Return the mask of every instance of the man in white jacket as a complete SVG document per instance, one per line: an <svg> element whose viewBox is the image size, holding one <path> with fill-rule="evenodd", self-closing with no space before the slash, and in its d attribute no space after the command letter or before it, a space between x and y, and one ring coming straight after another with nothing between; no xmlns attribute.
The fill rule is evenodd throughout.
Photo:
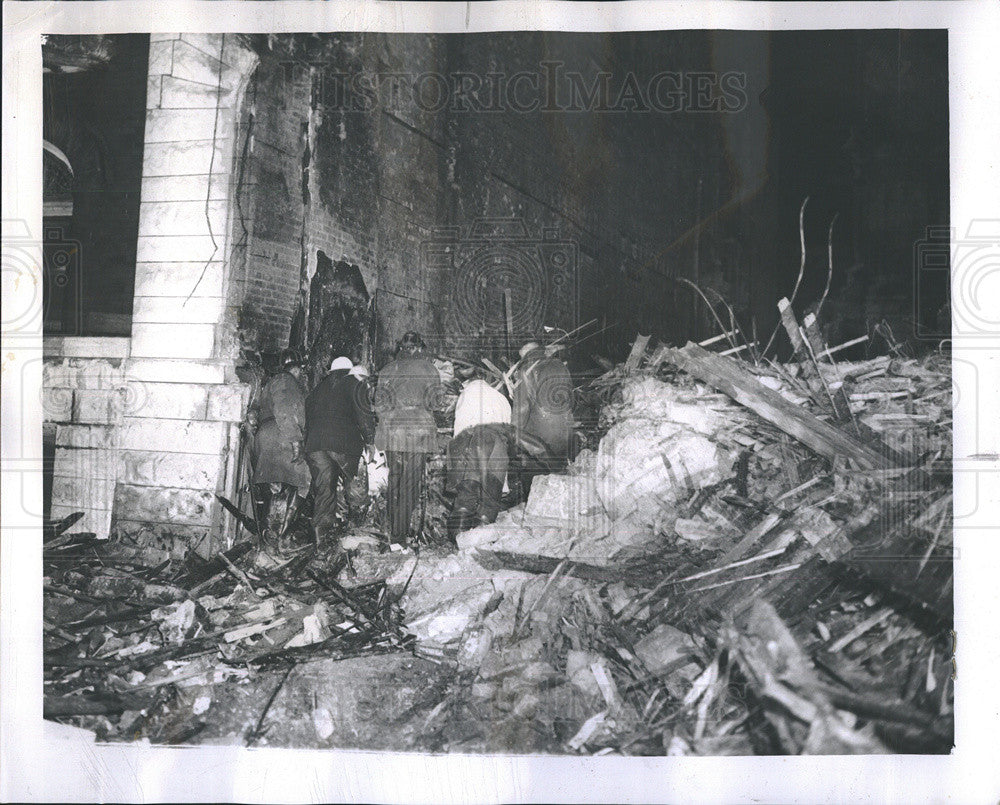
<svg viewBox="0 0 1000 805"><path fill-rule="evenodd" d="M509 464L509 454L512 446L511 405L504 395L479 378L472 377L464 386L456 403L453 438L448 446L448 485L456 494L448 524L451 536L470 527L495 521L500 509L500 501Z"/></svg>

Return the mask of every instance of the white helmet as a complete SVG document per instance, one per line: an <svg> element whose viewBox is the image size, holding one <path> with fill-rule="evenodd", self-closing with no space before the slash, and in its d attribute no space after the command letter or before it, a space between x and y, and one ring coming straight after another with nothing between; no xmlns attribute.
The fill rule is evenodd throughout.
<svg viewBox="0 0 1000 805"><path fill-rule="evenodd" d="M349 374L359 379L363 379L369 377L370 373L366 366L360 365L355 365L349 372Z"/></svg>
<svg viewBox="0 0 1000 805"><path fill-rule="evenodd" d="M533 341L529 341L522 346L519 351L519 357L523 359L527 355L531 352L535 350L540 349L540 344Z"/></svg>
<svg viewBox="0 0 1000 805"><path fill-rule="evenodd" d="M330 369L332 371L342 370L343 369L350 370L355 366L349 358L341 356L334 359L331 364Z"/></svg>

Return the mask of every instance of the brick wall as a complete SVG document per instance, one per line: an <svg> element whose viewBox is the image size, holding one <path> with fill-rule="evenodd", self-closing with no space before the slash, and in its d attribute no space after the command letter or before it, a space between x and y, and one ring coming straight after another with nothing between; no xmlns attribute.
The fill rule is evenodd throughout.
<svg viewBox="0 0 1000 805"><path fill-rule="evenodd" d="M673 117L540 111L484 113L432 109L413 104L354 112L348 104L330 102L331 74L439 73L540 72L544 60L556 60L591 83L604 70L619 84L631 69L644 79L658 70L690 71L712 69L709 38L680 33L607 36L583 34L501 33L464 36L349 34L328 37L310 67L291 67L278 48L261 62L248 93L253 116L241 127L250 155L242 181L241 209L247 229L241 288L248 322L257 324L257 343L268 351L285 347L301 284L315 269L316 249L358 265L377 303L380 356L406 329L419 329L459 353L452 324L456 308L469 302L459 296L465 261L477 245L431 265L426 252L445 232L462 247L479 221L498 218L519 220L530 244L520 244L541 271L544 302L533 323L567 327L595 317L610 330L592 345L612 355L626 348L637 329L666 337L697 330L704 317L686 315L694 306L672 278L688 275L700 260L701 280L724 290L727 238L714 219L698 230L705 247L694 250L685 234L712 211L724 206L735 185L719 114L677 114ZM545 235L574 244L579 298L553 281L538 244ZM496 318L502 298L499 294L477 313ZM658 136L663 146L649 147Z"/></svg>

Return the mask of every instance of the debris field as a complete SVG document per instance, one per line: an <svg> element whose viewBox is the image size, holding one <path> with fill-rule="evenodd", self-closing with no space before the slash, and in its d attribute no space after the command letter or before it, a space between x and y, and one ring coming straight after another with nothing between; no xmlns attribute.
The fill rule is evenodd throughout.
<svg viewBox="0 0 1000 805"><path fill-rule="evenodd" d="M429 500L425 541L409 550L390 551L363 529L342 553L321 553L306 540L279 550L249 533L211 561L72 531L73 517L44 527L45 717L91 731L99 740L403 749L437 752L529 752L646 755L948 753L953 743L951 366L947 353L909 358L901 348L862 361L842 361L818 339L814 318L800 326L787 306L779 306L796 355L786 362L765 361L737 332L679 349L638 337L627 360L577 390L601 406L600 418L566 473L536 477L527 500L503 510L496 522L463 532L449 545Z"/></svg>

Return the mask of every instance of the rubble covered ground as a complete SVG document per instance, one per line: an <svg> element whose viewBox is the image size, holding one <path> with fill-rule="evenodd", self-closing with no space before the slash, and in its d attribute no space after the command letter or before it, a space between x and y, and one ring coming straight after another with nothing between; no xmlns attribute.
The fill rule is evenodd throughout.
<svg viewBox="0 0 1000 805"><path fill-rule="evenodd" d="M388 552L379 541L379 505L347 542L348 554L317 551L304 533L281 547L245 533L228 551L208 561L160 546L72 533L72 517L45 529L45 717L92 731L99 740L388 749L440 752L528 752L655 755L949 752L953 744L951 380L947 354L907 357L903 350L851 363L808 341L806 327L792 361L762 361L754 345L721 339L682 348L652 345L640 335L627 361L579 387L580 403L601 409L584 448L564 474L536 477L527 501L503 511L496 523L458 534L457 548L445 540L441 458L433 462L420 546Z"/></svg>

